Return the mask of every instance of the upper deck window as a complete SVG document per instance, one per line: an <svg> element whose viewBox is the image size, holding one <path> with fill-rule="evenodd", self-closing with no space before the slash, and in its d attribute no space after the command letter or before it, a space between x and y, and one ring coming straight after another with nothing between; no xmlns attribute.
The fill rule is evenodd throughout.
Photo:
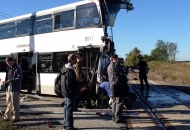
<svg viewBox="0 0 190 130"><path fill-rule="evenodd" d="M65 28L74 27L74 10L67 10L69 11L60 12L55 14L54 29L58 29Z"/></svg>
<svg viewBox="0 0 190 130"><path fill-rule="evenodd" d="M50 14L48 15L40 16L35 18L34 27L34 34L37 34L51 32L52 30L52 15Z"/></svg>
<svg viewBox="0 0 190 130"><path fill-rule="evenodd" d="M30 17L29 19L19 20L17 22L17 28L16 35L23 35L28 34L28 36L31 32L32 34L32 20Z"/></svg>
<svg viewBox="0 0 190 130"><path fill-rule="evenodd" d="M77 6L76 11L77 11L76 18L76 27L79 28L87 27L96 26L100 24L100 20L97 8L95 3L91 3L89 4Z"/></svg>
<svg viewBox="0 0 190 130"><path fill-rule="evenodd" d="M11 38L15 37L15 22L11 22L9 23L1 24L0 27L0 39Z"/></svg>

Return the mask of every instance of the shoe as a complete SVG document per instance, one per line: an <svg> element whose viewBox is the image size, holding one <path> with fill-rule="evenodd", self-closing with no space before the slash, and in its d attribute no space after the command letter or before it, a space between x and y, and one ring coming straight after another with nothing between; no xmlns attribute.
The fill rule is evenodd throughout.
<svg viewBox="0 0 190 130"><path fill-rule="evenodd" d="M8 121L10 120L7 118L2 119L7 122Z"/></svg>
<svg viewBox="0 0 190 130"><path fill-rule="evenodd" d="M113 116L112 115L112 120L115 121L115 117Z"/></svg>
<svg viewBox="0 0 190 130"><path fill-rule="evenodd" d="M12 119L12 122L18 122L20 120L18 119Z"/></svg>
<svg viewBox="0 0 190 130"><path fill-rule="evenodd" d="M141 90L144 90L144 87L140 87Z"/></svg>
<svg viewBox="0 0 190 130"><path fill-rule="evenodd" d="M127 122L123 119L119 119L119 120L114 121L117 123L125 123Z"/></svg>

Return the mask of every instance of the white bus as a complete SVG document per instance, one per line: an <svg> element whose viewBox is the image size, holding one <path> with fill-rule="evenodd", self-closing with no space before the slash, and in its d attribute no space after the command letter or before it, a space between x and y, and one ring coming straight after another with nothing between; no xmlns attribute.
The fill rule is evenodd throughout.
<svg viewBox="0 0 190 130"><path fill-rule="evenodd" d="M29 93L34 91L38 94L56 95L54 91L54 81L60 69L67 60L68 54L73 53L81 52L85 54L85 63L84 72L89 80L96 86L96 82L98 82L105 66L109 61L108 56L115 51L114 44L111 34L108 34L107 27L109 26L113 27L116 16L120 9L125 9L129 11L133 9L133 5L127 0L86 0L45 10L12 18L6 19L0 21L0 85L2 90L3 88L6 68L5 59L8 56L12 55L18 64L22 67L23 71L22 90L27 90Z"/></svg>

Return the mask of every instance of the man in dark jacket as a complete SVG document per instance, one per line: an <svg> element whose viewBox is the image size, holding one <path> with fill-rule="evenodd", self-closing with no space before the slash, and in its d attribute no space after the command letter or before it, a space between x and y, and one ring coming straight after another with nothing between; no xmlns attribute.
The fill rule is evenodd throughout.
<svg viewBox="0 0 190 130"><path fill-rule="evenodd" d="M115 121L117 123L124 123L125 121L122 116L123 107L124 103L124 96L125 96L123 92L124 91L124 87L122 83L123 74L124 72L122 66L120 65L118 55L117 56L116 54L111 56L111 61L107 69L109 81L110 82L110 86L112 93L112 97L113 101L112 106L113 118L112 116L113 121Z"/></svg>
<svg viewBox="0 0 190 130"><path fill-rule="evenodd" d="M140 87L142 91L144 88L143 81L143 79L146 84L147 89L149 89L148 81L147 78L148 66L147 62L143 60L143 56L141 55L138 56L139 60L139 64L138 62L137 66L139 70L139 76L141 87Z"/></svg>
<svg viewBox="0 0 190 130"><path fill-rule="evenodd" d="M77 60L76 57L77 59L76 55L72 54L71 53L68 57L68 64L64 65L61 71L62 72L61 81L62 94L64 97L64 129L67 130L75 130L73 122L74 124L73 112L75 107L77 95L79 90L78 85L78 83L76 79L76 75L74 70L73 65L76 64Z"/></svg>
<svg viewBox="0 0 190 130"><path fill-rule="evenodd" d="M18 121L19 117L20 105L20 101L19 99L21 87L21 81L23 77L22 75L22 71L21 67L14 62L14 58L10 56L11 57L7 57L5 61L7 63L8 67L7 71L6 72L5 82L6 94L6 103L7 107L4 115L4 119L7 120ZM13 114L11 119L11 113Z"/></svg>

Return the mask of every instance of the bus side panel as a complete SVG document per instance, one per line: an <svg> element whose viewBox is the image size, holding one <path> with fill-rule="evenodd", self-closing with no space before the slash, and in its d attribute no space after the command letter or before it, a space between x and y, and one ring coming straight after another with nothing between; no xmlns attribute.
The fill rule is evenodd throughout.
<svg viewBox="0 0 190 130"><path fill-rule="evenodd" d="M40 90L36 90L39 91L39 94L45 94L52 95L56 95L54 91L54 81L57 75L58 74L48 73L41 73L39 74L40 73L36 74L40 77L37 78L37 85Z"/></svg>
<svg viewBox="0 0 190 130"><path fill-rule="evenodd" d="M0 72L0 90L4 90L4 82L6 73L4 72Z"/></svg>
<svg viewBox="0 0 190 130"><path fill-rule="evenodd" d="M0 48L0 55L9 55L11 53L26 52L33 51L34 49L34 41L32 39L35 37L33 36L23 36L25 37L20 37L8 39L0 40L0 45L3 45Z"/></svg>
<svg viewBox="0 0 190 130"><path fill-rule="evenodd" d="M51 52L68 51L74 51L78 49L77 46L102 46L103 42L101 40L101 36L103 36L104 35L103 30L102 28L85 28L87 29L82 29L63 31L55 32L51 33L36 35L35 38L35 51L38 52Z"/></svg>

